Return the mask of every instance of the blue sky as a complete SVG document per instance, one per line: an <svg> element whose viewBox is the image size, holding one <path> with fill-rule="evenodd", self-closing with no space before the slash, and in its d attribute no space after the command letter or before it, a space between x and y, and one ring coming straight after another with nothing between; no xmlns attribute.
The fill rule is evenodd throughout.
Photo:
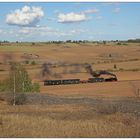
<svg viewBox="0 0 140 140"><path fill-rule="evenodd" d="M17 2L13 3L0 3L0 40L19 41L39 41L62 40L119 40L123 40L133 38L140 38L140 3L103 3L91 2L87 3L77 2L78 3L70 2L66 2L38 3L32 2L34 3L22 3Z"/></svg>

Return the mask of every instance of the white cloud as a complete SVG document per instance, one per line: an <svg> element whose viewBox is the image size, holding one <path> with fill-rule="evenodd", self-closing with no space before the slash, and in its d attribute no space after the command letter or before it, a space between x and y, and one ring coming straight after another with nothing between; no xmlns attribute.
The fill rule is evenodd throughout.
<svg viewBox="0 0 140 140"><path fill-rule="evenodd" d="M63 23L72 23L85 21L91 18L87 17L87 13L88 14L98 13L100 11L98 9L94 8L95 9L90 9L77 13L72 12L70 13L65 14L63 13L59 13L58 16L58 22Z"/></svg>
<svg viewBox="0 0 140 140"><path fill-rule="evenodd" d="M38 35L42 33L47 33L55 31L53 29L46 26L41 26L37 25L36 27L22 27L19 31L19 33L31 35L35 34Z"/></svg>
<svg viewBox="0 0 140 140"><path fill-rule="evenodd" d="M64 38L79 37L80 34L83 33L84 33L89 31L87 29L75 28L66 30L62 30L57 28L54 28L46 26L41 26L27 27L23 26L19 28L9 28L7 31L7 28L1 30L0 28L0 33L2 30L2 34L1 32L0 37L6 39L8 37L10 41L14 40L12 41L19 40L30 41L34 40L35 41L45 40L54 39L54 41L57 37L57 39L61 38L60 40L62 39L63 41Z"/></svg>
<svg viewBox="0 0 140 140"><path fill-rule="evenodd" d="M89 30L83 29L75 29L63 31L58 29L54 29L46 26L40 26L38 27L23 27L18 31L19 35L27 37L28 36L58 36L56 37L65 36L63 37L68 36L73 36L81 34L79 33L84 33L88 31Z"/></svg>
<svg viewBox="0 0 140 140"><path fill-rule="evenodd" d="M19 33L27 34L32 31L28 28L24 28L20 30L19 29Z"/></svg>
<svg viewBox="0 0 140 140"><path fill-rule="evenodd" d="M111 5L119 5L121 3L117 2L103 2L105 3L101 3L106 6Z"/></svg>
<svg viewBox="0 0 140 140"><path fill-rule="evenodd" d="M116 23L109 23L111 24L107 24L111 27L118 27L120 25Z"/></svg>
<svg viewBox="0 0 140 140"><path fill-rule="evenodd" d="M57 9L53 12L56 14L60 13L60 10L57 10Z"/></svg>
<svg viewBox="0 0 140 140"><path fill-rule="evenodd" d="M6 23L10 25L25 26L35 26L40 19L40 18L44 16L44 13L41 7L33 7L25 6L21 8L11 12L11 13L6 16Z"/></svg>
<svg viewBox="0 0 140 140"><path fill-rule="evenodd" d="M48 36L49 35L50 36L55 35L53 36L57 35L56 36L61 32L56 29L53 29L49 27L45 26L38 26L36 27L22 27L19 31L20 34L27 36L37 36L35 35Z"/></svg>
<svg viewBox="0 0 140 140"><path fill-rule="evenodd" d="M120 12L120 8L116 8L114 9L113 10L114 13L119 13Z"/></svg>
<svg viewBox="0 0 140 140"><path fill-rule="evenodd" d="M96 19L100 20L104 17L101 16L97 16Z"/></svg>
<svg viewBox="0 0 140 140"><path fill-rule="evenodd" d="M89 30L85 29L72 29L74 30L70 30L70 34L74 35L87 32Z"/></svg>
<svg viewBox="0 0 140 140"><path fill-rule="evenodd" d="M99 11L99 10L95 8L93 9L89 9L84 11L83 13L87 14L98 13Z"/></svg>
<svg viewBox="0 0 140 140"><path fill-rule="evenodd" d="M56 21L56 18L50 17L49 17L45 19L48 19L46 20L52 21Z"/></svg>
<svg viewBox="0 0 140 140"><path fill-rule="evenodd" d="M79 14L71 12L71 13L66 14L60 13L58 16L58 22L63 23L70 23L79 22L86 21L88 19L85 14L81 13L81 15L79 12Z"/></svg>
<svg viewBox="0 0 140 140"><path fill-rule="evenodd" d="M2 31L4 30L0 29L0 33L4 32Z"/></svg>

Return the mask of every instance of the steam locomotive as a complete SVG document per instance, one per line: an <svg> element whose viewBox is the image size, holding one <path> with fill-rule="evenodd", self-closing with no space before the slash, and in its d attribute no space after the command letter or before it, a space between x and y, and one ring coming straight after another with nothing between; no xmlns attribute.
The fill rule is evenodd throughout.
<svg viewBox="0 0 140 140"><path fill-rule="evenodd" d="M92 78L88 78L88 80L72 79L55 80L45 80L44 82L44 86L55 85L62 85L73 84L88 83L104 82L115 81L117 81L117 79L116 75L110 72L104 70L98 71L97 72L92 69L91 64L90 66L89 64L85 66L86 71L92 75ZM108 75L111 77L107 78L103 78L99 77L102 75Z"/></svg>
<svg viewBox="0 0 140 140"><path fill-rule="evenodd" d="M62 85L73 84L88 83L104 82L115 81L117 81L117 78L116 77L106 78L107 79L101 78L96 78L98 77L94 78L88 78L88 80L73 79L69 79L57 80L44 80L44 86L55 85Z"/></svg>

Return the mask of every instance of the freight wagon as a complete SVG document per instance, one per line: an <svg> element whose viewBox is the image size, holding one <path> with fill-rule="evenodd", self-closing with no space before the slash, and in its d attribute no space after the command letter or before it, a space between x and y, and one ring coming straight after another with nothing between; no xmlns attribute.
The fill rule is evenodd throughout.
<svg viewBox="0 0 140 140"><path fill-rule="evenodd" d="M106 80L103 78L89 78L88 81L90 83L100 82L104 82Z"/></svg>
<svg viewBox="0 0 140 140"><path fill-rule="evenodd" d="M60 85L73 84L79 84L80 83L80 79L65 79L63 80L46 80L44 81L44 85Z"/></svg>

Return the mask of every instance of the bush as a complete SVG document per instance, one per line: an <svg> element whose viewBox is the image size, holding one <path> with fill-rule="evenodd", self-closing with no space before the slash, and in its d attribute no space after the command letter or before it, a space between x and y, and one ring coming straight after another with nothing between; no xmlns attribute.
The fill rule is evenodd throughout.
<svg viewBox="0 0 140 140"><path fill-rule="evenodd" d="M0 81L0 91L9 91L9 84L7 79L6 79L2 81Z"/></svg>
<svg viewBox="0 0 140 140"><path fill-rule="evenodd" d="M111 53L110 55L109 53L109 57L112 57Z"/></svg>
<svg viewBox="0 0 140 140"><path fill-rule="evenodd" d="M106 114L113 114L117 112L118 111L117 106L118 105L112 104L102 104L104 105L99 105L97 108L97 113Z"/></svg>
<svg viewBox="0 0 140 140"><path fill-rule="evenodd" d="M32 92L40 92L40 87L38 83L34 83L32 86Z"/></svg>
<svg viewBox="0 0 140 140"><path fill-rule="evenodd" d="M21 105L25 104L26 100L27 99L25 94L21 93L22 94L16 94L15 101L16 106L17 105ZM13 105L14 101L13 96L10 100L9 98L9 103Z"/></svg>
<svg viewBox="0 0 140 140"><path fill-rule="evenodd" d="M123 45L127 45L129 44L123 43Z"/></svg>
<svg viewBox="0 0 140 140"><path fill-rule="evenodd" d="M26 59L25 64L29 64L29 61L27 60Z"/></svg>
<svg viewBox="0 0 140 140"><path fill-rule="evenodd" d="M35 44L33 41L32 45L34 46Z"/></svg>
<svg viewBox="0 0 140 140"><path fill-rule="evenodd" d="M122 68L119 69L120 71L124 71L124 69Z"/></svg>
<svg viewBox="0 0 140 140"><path fill-rule="evenodd" d="M115 63L114 65L114 69L117 69L117 65Z"/></svg>
<svg viewBox="0 0 140 140"><path fill-rule="evenodd" d="M133 72L138 71L140 70L140 69L136 68L137 69L132 69L132 71L135 71Z"/></svg>
<svg viewBox="0 0 140 140"><path fill-rule="evenodd" d="M31 65L36 65L36 63L37 62L33 61L32 60Z"/></svg>
<svg viewBox="0 0 140 140"><path fill-rule="evenodd" d="M118 41L117 45L121 45L120 41L119 43Z"/></svg>

